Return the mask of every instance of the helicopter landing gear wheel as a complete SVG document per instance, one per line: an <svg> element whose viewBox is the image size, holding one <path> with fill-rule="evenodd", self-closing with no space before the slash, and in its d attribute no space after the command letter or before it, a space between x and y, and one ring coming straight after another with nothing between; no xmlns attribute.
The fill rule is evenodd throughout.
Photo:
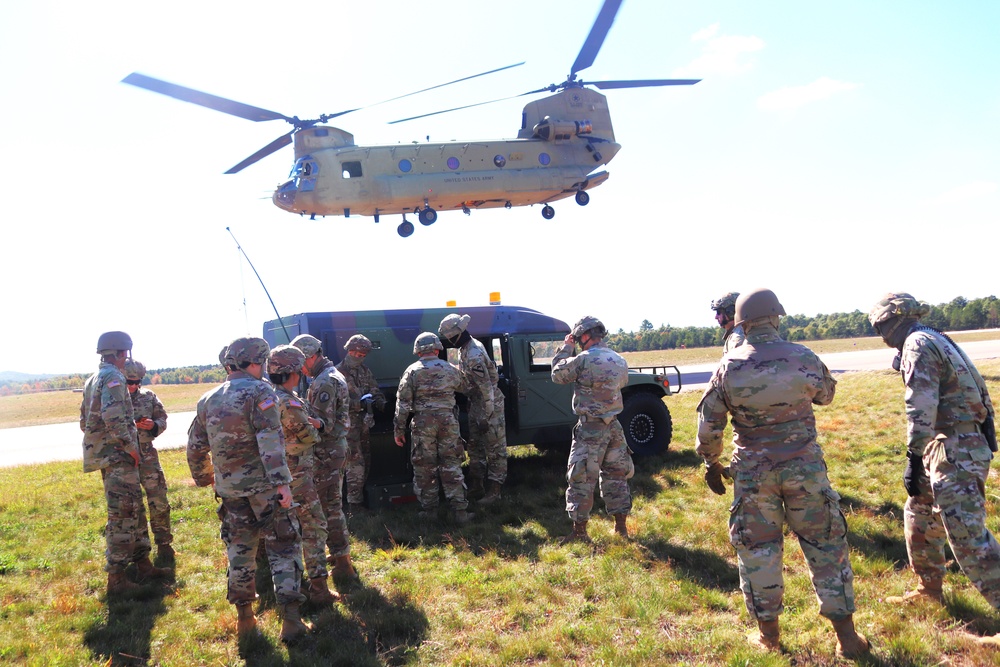
<svg viewBox="0 0 1000 667"><path fill-rule="evenodd" d="M428 207L418 211L418 219L421 224L425 226L428 226L436 222L438 215L436 211L432 208Z"/></svg>
<svg viewBox="0 0 1000 667"><path fill-rule="evenodd" d="M412 223L404 219L404 220L397 228L397 232L400 236L404 238L408 237L414 233L414 227Z"/></svg>
<svg viewBox="0 0 1000 667"><path fill-rule="evenodd" d="M541 211L542 217L547 220L553 219L555 215L555 209L549 205L545 205Z"/></svg>
<svg viewBox="0 0 1000 667"><path fill-rule="evenodd" d="M575 199L577 204L581 206L585 206L590 202L590 197L588 193L582 190L576 192Z"/></svg>

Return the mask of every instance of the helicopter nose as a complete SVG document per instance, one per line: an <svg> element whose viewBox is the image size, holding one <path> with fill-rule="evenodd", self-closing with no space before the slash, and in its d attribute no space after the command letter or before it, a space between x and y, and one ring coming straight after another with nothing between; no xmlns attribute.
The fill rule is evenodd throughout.
<svg viewBox="0 0 1000 667"><path fill-rule="evenodd" d="M272 200L275 205L287 211L294 212L294 206L297 189L294 180L289 180L277 188L272 196Z"/></svg>

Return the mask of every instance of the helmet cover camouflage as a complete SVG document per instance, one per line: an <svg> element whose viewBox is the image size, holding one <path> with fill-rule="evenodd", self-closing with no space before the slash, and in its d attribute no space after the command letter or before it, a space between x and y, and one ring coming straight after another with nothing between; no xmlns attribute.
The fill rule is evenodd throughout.
<svg viewBox="0 0 1000 667"><path fill-rule="evenodd" d="M245 363L262 365L266 363L270 349L267 343L264 339L256 337L243 337L235 340L230 344L228 354L232 359L235 365L241 365Z"/></svg>
<svg viewBox="0 0 1000 667"><path fill-rule="evenodd" d="M870 309L868 317L869 321L873 327L895 317L920 319L931 311L931 307L928 303L919 301L907 292L889 292Z"/></svg>
<svg viewBox="0 0 1000 667"><path fill-rule="evenodd" d="M441 337L449 339L458 337L466 330L471 319L469 315L461 315L453 313L448 315L441 321L438 332Z"/></svg>
<svg viewBox="0 0 1000 667"><path fill-rule="evenodd" d="M305 356L301 350L294 346L285 344L276 347L269 353L267 364L267 370L268 374L282 374L301 373L302 367L305 361Z"/></svg>
<svg viewBox="0 0 1000 667"><path fill-rule="evenodd" d="M131 337L127 333L120 331L103 332L100 336L97 345L97 353L102 354L112 354L119 351L126 350L130 351L133 345Z"/></svg>
<svg viewBox="0 0 1000 667"><path fill-rule="evenodd" d="M735 305L740 293L736 292L730 292L711 302L711 310L716 311L722 310L733 316L735 309Z"/></svg>
<svg viewBox="0 0 1000 667"><path fill-rule="evenodd" d="M234 361L232 357L229 353L229 345L225 345L221 350L219 354L219 361L221 365L225 368L234 364Z"/></svg>
<svg viewBox="0 0 1000 667"><path fill-rule="evenodd" d="M591 335L602 339L607 336L607 330L601 321L595 317L587 315L583 317L574 325L571 333L574 338L578 340L586 333L591 332Z"/></svg>
<svg viewBox="0 0 1000 667"><path fill-rule="evenodd" d="M322 345L320 341L312 335L306 334L300 334L291 341L291 344L296 347L308 358L318 353L321 349Z"/></svg>
<svg viewBox="0 0 1000 667"><path fill-rule="evenodd" d="M413 354L422 355L443 350L443 346L438 336L432 332L423 332L417 336L414 343Z"/></svg>
<svg viewBox="0 0 1000 667"><path fill-rule="evenodd" d="M367 353L372 350L373 346L370 340L366 336L359 334L355 334L349 338L347 342L344 346L344 350L348 352L357 351Z"/></svg>
<svg viewBox="0 0 1000 667"><path fill-rule="evenodd" d="M142 380L146 373L146 367L140 362L133 359L129 359L125 361L124 370L124 375L129 380Z"/></svg>
<svg viewBox="0 0 1000 667"><path fill-rule="evenodd" d="M782 316L787 314L773 291L763 288L757 288L741 295L736 301L735 312L735 320L738 325L756 319L774 316Z"/></svg>

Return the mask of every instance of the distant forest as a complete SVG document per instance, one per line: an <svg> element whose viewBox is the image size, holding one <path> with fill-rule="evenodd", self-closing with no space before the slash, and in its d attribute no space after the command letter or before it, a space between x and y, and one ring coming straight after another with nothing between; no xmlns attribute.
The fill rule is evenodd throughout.
<svg viewBox="0 0 1000 667"><path fill-rule="evenodd" d="M648 320L643 320L637 332L626 332L621 329L608 337L608 345L620 352L663 350L718 346L722 339L722 329L716 326L675 328L665 324L657 328ZM857 310L850 313L837 313L810 317L803 315L792 315L781 318L780 333L786 340L799 341L875 336L867 318L867 314ZM959 296L950 302L934 306L922 322L938 329L952 331L1000 328L1000 300L993 296L971 300ZM149 370L144 380L143 385L207 383L222 383L226 374L218 364ZM89 375L74 374L27 381L23 380L0 382L0 396L58 390L81 389Z"/></svg>

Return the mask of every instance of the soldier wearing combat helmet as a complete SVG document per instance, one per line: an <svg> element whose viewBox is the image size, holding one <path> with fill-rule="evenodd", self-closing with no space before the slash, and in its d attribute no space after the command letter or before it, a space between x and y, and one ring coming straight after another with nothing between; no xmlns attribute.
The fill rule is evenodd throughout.
<svg viewBox="0 0 1000 667"><path fill-rule="evenodd" d="M946 541L963 571L992 606L1000 611L1000 545L986 526L985 487L995 446L992 402L982 377L964 352L949 337L918 322L931 308L904 291L885 294L869 311L869 321L887 345L900 351L893 366L900 372L904 384L907 421L907 463L903 479L908 497L904 510L904 529L910 563L919 580L917 588L899 597L886 598L897 605L918 598L942 601L942 585L946 567L945 545ZM1000 643L1000 635L984 641Z"/></svg>
<svg viewBox="0 0 1000 667"><path fill-rule="evenodd" d="M370 429L374 422L373 409L383 411L386 401L374 375L363 361L374 347L365 335L355 334L349 338L344 347L347 356L336 367L347 383L349 395L350 427L347 432L349 452L345 473L349 507L358 512L363 507L364 488L371 465Z"/></svg>
<svg viewBox="0 0 1000 667"><path fill-rule="evenodd" d="M713 301L710 306L716 314L715 318L719 326L724 329L723 350L724 355L745 342L745 335L742 326L736 323L735 316L735 305L739 296L739 292L730 292Z"/></svg>
<svg viewBox="0 0 1000 667"><path fill-rule="evenodd" d="M553 357L551 379L555 384L574 384L572 407L579 420L573 431L573 438L567 468L566 509L573 524L572 532L563 539L563 543L575 541L590 542L587 526L594 501L594 493L598 480L608 513L615 517L615 532L627 538L627 518L632 506L628 482L635 469L617 416L623 409L622 388L628 383L628 366L625 360L603 343L608 331L600 320L591 316L585 316L577 322ZM581 354L574 354L577 343L582 349Z"/></svg>
<svg viewBox="0 0 1000 667"><path fill-rule="evenodd" d="M830 485L823 453L818 443L812 404L827 405L834 399L836 382L823 362L808 348L782 340L778 334L779 317L786 313L772 290L758 289L741 295L735 305L735 322L744 326L747 342L723 357L699 405L696 451L706 462L705 480L714 493L725 494L722 439L730 413L734 432L734 450L731 467L734 483L734 501L730 514L730 535L738 557L741 587L748 612L757 622L759 631L750 640L764 649L779 651L779 616L783 608L783 526L785 522L797 536L809 567L822 614L832 622L838 638L838 652L848 657L858 657L868 651L868 641L854 630L853 576L846 537L847 525L838 505L839 496Z"/></svg>
<svg viewBox="0 0 1000 667"><path fill-rule="evenodd" d="M504 396L498 386L499 377L496 366L481 342L471 336L467 329L471 319L469 315L453 313L446 316L439 325L439 335L445 347L457 348L459 353L459 367L471 389L469 396L469 431L468 453L470 460L468 480L469 496L485 495L480 499L479 504L490 504L498 500L507 474L507 452ZM484 490L484 480L488 486Z"/></svg>

